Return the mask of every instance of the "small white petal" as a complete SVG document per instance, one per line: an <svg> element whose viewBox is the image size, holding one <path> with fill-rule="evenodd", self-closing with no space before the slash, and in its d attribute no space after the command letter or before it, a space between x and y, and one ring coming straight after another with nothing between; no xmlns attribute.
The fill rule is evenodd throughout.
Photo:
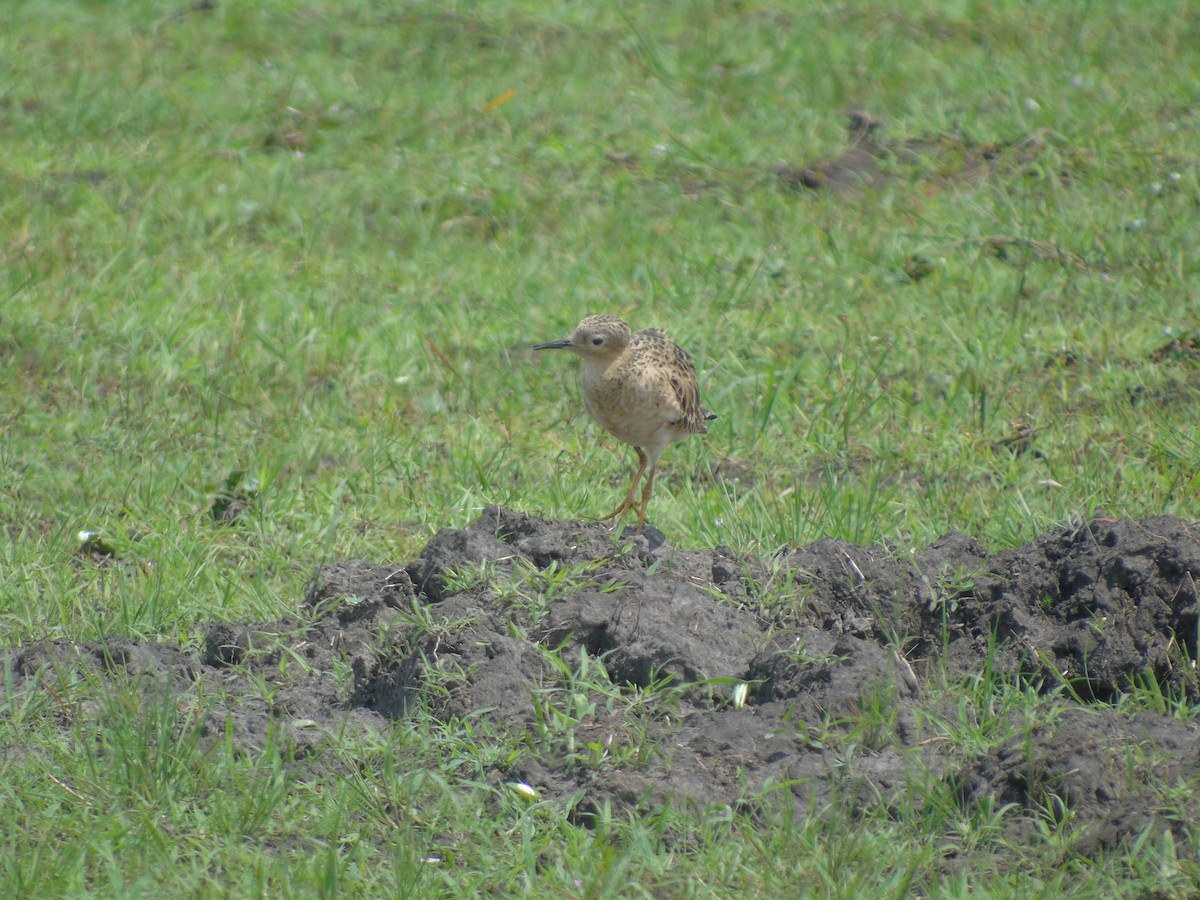
<svg viewBox="0 0 1200 900"><path fill-rule="evenodd" d="M740 709L744 707L748 692L748 684L743 681L734 687L732 693L732 703L735 709Z"/></svg>

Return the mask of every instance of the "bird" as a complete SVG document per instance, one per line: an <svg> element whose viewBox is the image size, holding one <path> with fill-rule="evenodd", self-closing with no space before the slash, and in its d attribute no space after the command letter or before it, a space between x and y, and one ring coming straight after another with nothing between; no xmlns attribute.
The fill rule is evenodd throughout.
<svg viewBox="0 0 1200 900"><path fill-rule="evenodd" d="M617 315L590 315L582 320L569 338L537 344L532 350L567 350L584 358L583 399L586 412L610 434L635 448L638 463L628 491L620 505L601 520L618 519L618 525L628 511L637 509L636 535L642 535L658 462L668 444L695 434L707 434L707 423L718 416L701 405L695 368L691 356L658 327L635 332ZM644 473L646 477L639 506L636 500L637 487Z"/></svg>

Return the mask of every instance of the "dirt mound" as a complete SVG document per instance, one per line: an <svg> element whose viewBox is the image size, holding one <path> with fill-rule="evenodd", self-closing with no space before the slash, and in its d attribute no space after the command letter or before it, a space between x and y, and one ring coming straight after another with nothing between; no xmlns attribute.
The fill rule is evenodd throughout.
<svg viewBox="0 0 1200 900"><path fill-rule="evenodd" d="M1047 534L1022 548L991 554L975 540L952 534L919 551L825 540L766 560L741 557L726 548L694 553L642 538L617 543L601 525L551 521L491 507L468 529L442 531L406 566L350 562L320 569L295 618L263 625L213 624L199 651L168 644L42 642L6 651L17 691L47 688L66 698L80 681L139 678L159 689L208 698L200 736L257 748L283 729L293 751L317 752L330 735L379 728L420 708L445 722L484 717L492 728L519 733L528 752L487 776L497 783L525 783L545 797L563 798L581 824L605 807L653 811L668 803L766 812L789 807L806 816L836 804L910 809L940 795L967 813L1005 809L1001 827L1016 838L1049 816L1081 830L1079 847L1100 849L1133 839L1146 827L1172 828L1174 820L1160 788L1200 776L1197 726L1159 711L1126 712L1119 701L1135 686L1159 697L1200 701L1195 669L1200 533L1180 519L1096 520ZM994 698L1043 698L1037 717ZM75 713L97 716L97 707L80 704Z"/></svg>
<svg viewBox="0 0 1200 900"><path fill-rule="evenodd" d="M901 140L886 138L884 121L864 111L852 110L846 115L847 147L840 154L802 164L785 163L776 167L774 173L786 187L792 190L825 191L844 193L885 184L895 178L897 166L913 166L919 168L918 177L946 182L956 181L977 182L1005 173L1020 173L1026 177L1054 177L1062 183L1070 183L1071 173L1065 170L1046 173L1036 164L1046 155L1048 135L1042 132L1023 135L1011 141L980 143L962 135L947 132ZM993 248L1002 253L1005 246L1039 250L1018 240Z"/></svg>

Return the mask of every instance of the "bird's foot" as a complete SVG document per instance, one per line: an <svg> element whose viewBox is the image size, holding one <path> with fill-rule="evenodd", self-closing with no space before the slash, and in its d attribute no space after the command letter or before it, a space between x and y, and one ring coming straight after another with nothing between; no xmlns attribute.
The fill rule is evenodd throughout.
<svg viewBox="0 0 1200 900"><path fill-rule="evenodd" d="M617 519L616 525L619 525L621 521L629 511L638 509L638 504L634 501L634 496L631 492L622 503L614 510L610 513L600 517L600 521L607 521L613 519Z"/></svg>

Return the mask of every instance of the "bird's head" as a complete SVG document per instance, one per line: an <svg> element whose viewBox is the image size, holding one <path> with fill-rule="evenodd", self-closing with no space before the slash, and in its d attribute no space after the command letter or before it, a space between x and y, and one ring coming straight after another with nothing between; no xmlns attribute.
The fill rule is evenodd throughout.
<svg viewBox="0 0 1200 900"><path fill-rule="evenodd" d="M607 359L615 357L621 353L628 347L631 337L631 330L623 320L613 315L594 315L586 318L580 322L570 338L534 345L533 350L564 349L577 353L587 359Z"/></svg>

